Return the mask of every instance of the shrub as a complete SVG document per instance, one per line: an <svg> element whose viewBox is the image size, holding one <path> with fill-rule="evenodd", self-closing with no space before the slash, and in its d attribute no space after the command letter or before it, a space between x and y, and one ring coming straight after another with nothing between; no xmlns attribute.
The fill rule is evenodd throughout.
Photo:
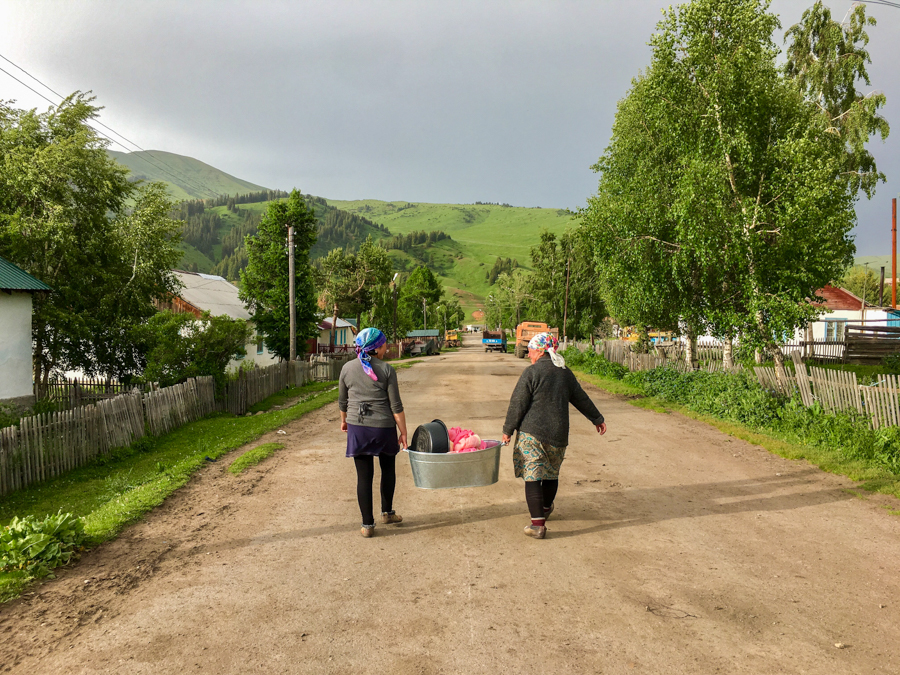
<svg viewBox="0 0 900 675"><path fill-rule="evenodd" d="M48 516L42 520L30 516L20 519L14 516L9 525L0 530L0 571L22 570L32 577L43 577L49 575L51 569L68 563L81 545L84 539L84 529L83 522L72 514L59 512L55 515Z"/></svg>
<svg viewBox="0 0 900 675"><path fill-rule="evenodd" d="M561 352L569 366L590 374L617 380L622 380L628 372L626 366L609 361L604 357L591 351L580 352L573 347L571 347Z"/></svg>
<svg viewBox="0 0 900 675"><path fill-rule="evenodd" d="M893 354L884 358L882 363L885 374L900 375L900 354Z"/></svg>

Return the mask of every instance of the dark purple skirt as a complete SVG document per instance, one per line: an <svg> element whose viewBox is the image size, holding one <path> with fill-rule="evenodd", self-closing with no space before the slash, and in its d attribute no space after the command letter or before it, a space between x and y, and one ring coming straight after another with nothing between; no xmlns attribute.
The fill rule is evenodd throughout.
<svg viewBox="0 0 900 675"><path fill-rule="evenodd" d="M396 427L385 428L360 426L348 424L346 457L354 457L366 455L385 455L394 456L398 454L400 450L398 434Z"/></svg>

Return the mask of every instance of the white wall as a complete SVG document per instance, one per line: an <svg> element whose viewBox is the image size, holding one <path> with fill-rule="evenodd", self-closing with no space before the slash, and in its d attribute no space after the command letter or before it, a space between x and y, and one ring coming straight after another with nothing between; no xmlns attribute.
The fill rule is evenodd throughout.
<svg viewBox="0 0 900 675"><path fill-rule="evenodd" d="M32 378L32 334L31 330L32 308L32 298L30 293L20 292L7 293L0 291L0 400L33 395Z"/></svg>
<svg viewBox="0 0 900 675"><path fill-rule="evenodd" d="M243 363L252 363L259 367L265 367L273 364L279 361L278 357L274 353L270 352L264 342L262 345L262 353L258 353L258 347L255 335L252 340L245 345L247 355L241 359L232 359L228 365L228 369L235 369L240 368Z"/></svg>

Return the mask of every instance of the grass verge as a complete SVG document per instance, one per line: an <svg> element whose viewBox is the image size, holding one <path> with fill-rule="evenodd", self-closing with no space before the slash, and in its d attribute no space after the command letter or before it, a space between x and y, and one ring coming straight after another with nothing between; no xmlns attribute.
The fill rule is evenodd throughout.
<svg viewBox="0 0 900 675"><path fill-rule="evenodd" d="M625 398L630 405L661 413L676 413L712 426L728 435L761 447L774 454L792 460L804 460L827 472L843 476L860 483L857 487L865 491L884 494L900 498L900 477L884 467L862 459L849 458L841 454L840 450L803 444L791 435L760 431L735 422L723 420L697 412L683 405L644 395L641 390L620 380L593 375L574 368L580 379L608 392Z"/></svg>
<svg viewBox="0 0 900 675"><path fill-rule="evenodd" d="M234 475L238 475L246 469L256 465L273 454L277 450L281 449L285 446L280 443L267 443L256 447L242 454L229 465L228 471Z"/></svg>
<svg viewBox="0 0 900 675"><path fill-rule="evenodd" d="M339 393L335 389L322 392L294 406L262 415L236 417L217 414L190 424L162 437L144 439L132 446L114 451L90 464L53 479L16 492L0 500L0 523L7 523L15 516L33 515L43 517L61 510L83 518L89 545L96 545L113 537L124 528L163 502L165 498L187 483L193 473L222 455L336 400ZM0 572L0 602L16 597L29 580L14 572ZM311 391L304 386L304 393Z"/></svg>
<svg viewBox="0 0 900 675"><path fill-rule="evenodd" d="M248 408L248 413L265 412L270 410L274 407L282 406L291 401L297 399L309 397L316 393L334 386L334 382L317 382L299 387L290 387L274 394L267 398Z"/></svg>

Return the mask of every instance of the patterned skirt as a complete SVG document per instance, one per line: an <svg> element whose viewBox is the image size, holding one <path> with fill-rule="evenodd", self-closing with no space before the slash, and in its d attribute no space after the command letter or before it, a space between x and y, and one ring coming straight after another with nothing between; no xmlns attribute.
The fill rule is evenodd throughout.
<svg viewBox="0 0 900 675"><path fill-rule="evenodd" d="M526 481L553 480L558 480L560 467L565 457L566 447L557 447L546 443L542 443L531 435L519 431L513 452L513 459L515 476Z"/></svg>

